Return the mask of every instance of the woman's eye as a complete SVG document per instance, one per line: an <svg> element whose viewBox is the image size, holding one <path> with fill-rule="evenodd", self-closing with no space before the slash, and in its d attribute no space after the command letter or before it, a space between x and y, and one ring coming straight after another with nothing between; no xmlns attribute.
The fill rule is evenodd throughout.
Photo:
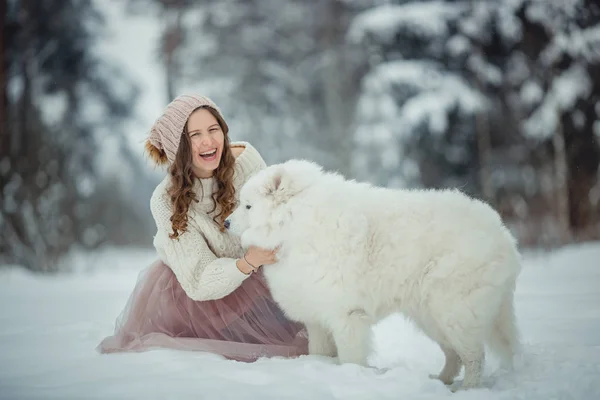
<svg viewBox="0 0 600 400"><path fill-rule="evenodd" d="M251 205L246 205L246 209L251 209Z"/></svg>

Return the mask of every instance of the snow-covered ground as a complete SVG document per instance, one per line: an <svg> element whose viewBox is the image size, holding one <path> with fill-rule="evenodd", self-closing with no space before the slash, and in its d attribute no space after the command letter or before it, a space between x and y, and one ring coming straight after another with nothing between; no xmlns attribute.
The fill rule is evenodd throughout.
<svg viewBox="0 0 600 400"><path fill-rule="evenodd" d="M427 375L441 369L443 356L436 346L399 318L390 318L375 329L372 363L382 369L367 369L352 365L337 366L332 359L306 356L298 359L263 359L251 364L228 361L216 355L168 350L154 350L146 353L100 355L94 350L98 342L112 331L114 320L124 304L140 270L152 261L154 253L142 250L112 250L91 254L76 254L66 262L76 267L74 273L56 276L34 276L18 268L0 268L0 399L344 399L434 399L446 397L478 399L600 399L600 243L571 247L548 254L527 255L524 269L518 285L517 310L524 343L524 354L517 360L515 372L499 370L497 360L489 359L485 374L485 388L453 394L440 382L428 379Z"/></svg>

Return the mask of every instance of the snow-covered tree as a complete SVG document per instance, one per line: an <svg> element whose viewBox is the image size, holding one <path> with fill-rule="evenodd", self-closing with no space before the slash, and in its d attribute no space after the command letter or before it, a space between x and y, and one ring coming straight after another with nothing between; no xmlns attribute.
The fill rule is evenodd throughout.
<svg viewBox="0 0 600 400"><path fill-rule="evenodd" d="M598 167L600 163L597 128L600 75L599 48L600 10L596 2L585 0L503 0L495 1L400 1L370 9L354 19L348 39L361 43L369 57L370 67L364 80L357 115L355 167L368 179L387 185L460 186L494 204L511 221L525 244L563 242L571 239L571 234L598 237L600 214L598 206Z"/></svg>
<svg viewBox="0 0 600 400"><path fill-rule="evenodd" d="M570 240L572 235L599 237L600 211L598 201L598 167L600 163L600 147L593 128L598 118L596 105L600 99L600 7L597 2L585 0L506 0L499 2L474 2L470 17L461 21L459 37L466 39L465 63L467 76L471 77L494 104L488 113L493 120L503 121L502 126L490 127L493 139L512 136L510 151L514 156L503 158L520 163L522 167L510 177L511 165L491 165L497 203L509 201L512 214L518 217L520 228L530 241L563 242ZM510 179L517 184L506 187ZM520 222L527 215L527 225Z"/></svg>
<svg viewBox="0 0 600 400"><path fill-rule="evenodd" d="M112 227L97 217L107 214L105 209L119 203L118 191L114 190L104 203L98 201L100 179L96 162L99 139L96 134L99 130L116 138L121 144L119 156L130 157L119 125L128 114L135 99L135 90L118 69L99 59L91 50L102 25L101 17L90 0L74 0L35 2L22 0L4 1L0 2L3 13L0 53L0 122L2 126L0 133L0 260L6 263L16 263L35 270L53 270L59 257L73 245L96 246L109 238Z"/></svg>
<svg viewBox="0 0 600 400"><path fill-rule="evenodd" d="M358 103L355 135L354 166L357 176L385 186L466 186L473 190L472 185L478 183L472 167L476 162L474 133L476 116L485 106L485 99L462 77L460 65L453 65L448 40L457 24L468 10L468 4L433 1L429 2L406 2L402 4L384 5L368 10L355 19L349 32L348 39L364 46L370 65L369 71L363 80L360 99Z"/></svg>

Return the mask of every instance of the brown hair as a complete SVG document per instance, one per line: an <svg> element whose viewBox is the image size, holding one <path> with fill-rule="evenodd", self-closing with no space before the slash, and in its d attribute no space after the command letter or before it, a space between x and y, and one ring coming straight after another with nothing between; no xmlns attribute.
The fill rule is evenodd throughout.
<svg viewBox="0 0 600 400"><path fill-rule="evenodd" d="M193 190L193 185L196 178L192 169L192 163L191 140L187 132L187 124L186 122L175 160L169 169L171 177L171 185L168 191L173 207L173 212L171 219L173 232L169 237L173 239L177 238L187 230L188 220L188 211L192 201L198 202L197 194ZM219 165L214 173L215 183L217 190L212 194L213 208L210 214L219 208L219 212L213 217L213 221L218 224L221 231L225 230L224 221L234 209L236 204L235 197L235 189L233 181L235 158L231 150L228 134L228 126L218 112L206 105L198 108L207 109L217 120L224 134L224 141L222 155Z"/></svg>

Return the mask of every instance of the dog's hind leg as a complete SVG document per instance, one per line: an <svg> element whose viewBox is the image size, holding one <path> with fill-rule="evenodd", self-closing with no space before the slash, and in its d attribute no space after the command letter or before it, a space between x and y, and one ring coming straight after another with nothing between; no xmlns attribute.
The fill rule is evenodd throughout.
<svg viewBox="0 0 600 400"><path fill-rule="evenodd" d="M464 330L457 335L448 337L448 343L455 351L465 368L464 380L459 387L452 387L452 391L469 389L478 387L481 383L482 375L485 360L484 343L474 331Z"/></svg>
<svg viewBox="0 0 600 400"><path fill-rule="evenodd" d="M330 333L321 325L317 323L306 323L309 341L308 345L309 355L320 355L334 357L337 355L337 351L336 346Z"/></svg>
<svg viewBox="0 0 600 400"><path fill-rule="evenodd" d="M460 390L464 390L478 387L480 385L481 381L485 358L483 343L479 346L474 346L469 349L461 349L458 353L465 367L465 372L464 379L461 386L456 389Z"/></svg>
<svg viewBox="0 0 600 400"><path fill-rule="evenodd" d="M462 366L462 362L457 352L448 346L440 344L440 346L445 355L445 364L441 372L437 375L429 375L430 378L434 379L438 379L447 385L452 384L454 380L459 374Z"/></svg>
<svg viewBox="0 0 600 400"><path fill-rule="evenodd" d="M340 364L349 363L353 363L368 367L367 360L370 349L370 344L371 320L363 315L351 314L342 316L335 320L331 321L331 325L333 336L338 352L338 357Z"/></svg>
<svg viewBox="0 0 600 400"><path fill-rule="evenodd" d="M513 358L519 349L519 336L516 324L513 301L513 295L514 285L512 290L506 294L502 301L498 315L494 321L492 327L488 341L490 348L501 358L502 366L506 368L512 367L513 362Z"/></svg>
<svg viewBox="0 0 600 400"><path fill-rule="evenodd" d="M458 389L468 389L478 387L481 381L485 358L484 335L485 328L484 327L486 322L482 320L476 315L469 312L475 308L466 306L464 312L456 311L454 320L446 320L444 324L438 326L440 332L445 339L443 344L454 351L458 356L465 368L464 377L462 384ZM457 367L451 356L448 372L454 372L452 369Z"/></svg>

